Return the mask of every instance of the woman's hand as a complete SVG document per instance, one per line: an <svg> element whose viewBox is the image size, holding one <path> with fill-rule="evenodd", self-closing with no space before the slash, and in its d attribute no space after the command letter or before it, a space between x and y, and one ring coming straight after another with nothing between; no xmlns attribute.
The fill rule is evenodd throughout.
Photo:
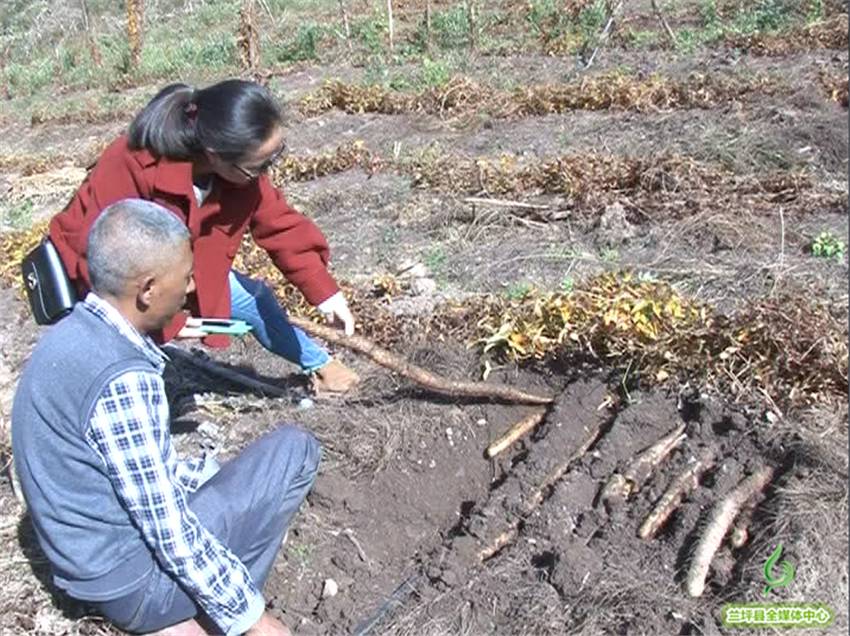
<svg viewBox="0 0 850 636"><path fill-rule="evenodd" d="M201 338L207 336L207 333L200 329L202 323L201 319L193 317L189 317L184 325L174 338L179 339L186 339Z"/></svg>
<svg viewBox="0 0 850 636"><path fill-rule="evenodd" d="M343 328L346 335L353 335L355 330L355 321L344 296L341 291L335 294L318 305L319 311L323 313L327 322Z"/></svg>

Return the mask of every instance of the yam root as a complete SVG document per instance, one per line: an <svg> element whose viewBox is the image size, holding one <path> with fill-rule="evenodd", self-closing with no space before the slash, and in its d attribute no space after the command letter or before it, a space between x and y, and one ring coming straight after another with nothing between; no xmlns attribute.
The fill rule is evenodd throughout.
<svg viewBox="0 0 850 636"><path fill-rule="evenodd" d="M755 510L761 500L761 497L755 497L746 503L738 515L734 523L730 536L730 543L736 550L742 547L749 541L749 528L752 522Z"/></svg>
<svg viewBox="0 0 850 636"><path fill-rule="evenodd" d="M769 466L762 466L751 475L740 482L733 491L717 504L712 512L711 519L697 546L687 577L687 589L689 596L700 597L705 589L705 583L712 559L741 509L750 501L756 497L767 487L774 475L774 469Z"/></svg>
<svg viewBox="0 0 850 636"><path fill-rule="evenodd" d="M479 551L479 560L484 561L492 557L515 539L518 534L521 521L537 509L545 500L547 491L558 481L562 478L572 464L586 453L598 439L604 423L600 421L592 427L578 448L554 468L543 480L540 484L527 498L522 507L521 515L510 523L509 527L498 535L495 540Z"/></svg>
<svg viewBox="0 0 850 636"><path fill-rule="evenodd" d="M300 317L288 316L289 321L309 334L360 353L366 356L379 365L391 370L432 391L455 397L467 397L496 399L511 402L544 405L554 402L554 397L535 395L509 386L477 382L450 380L436 375L427 370L415 365L361 336L354 335L348 336L334 328L318 324Z"/></svg>
<svg viewBox="0 0 850 636"><path fill-rule="evenodd" d="M544 418L546 413L546 408L539 408L530 413L512 427L503 435L487 447L485 454L487 458L491 458L504 451L523 436L534 429Z"/></svg>
<svg viewBox="0 0 850 636"><path fill-rule="evenodd" d="M695 463L673 480L639 528L638 535L643 540L652 539L665 524L687 494L698 486L701 476L714 465L714 453L706 449Z"/></svg>
<svg viewBox="0 0 850 636"><path fill-rule="evenodd" d="M620 502L625 500L632 491L625 477L620 472L614 472L605 483L599 495L598 500L603 503L615 501Z"/></svg>
<svg viewBox="0 0 850 636"><path fill-rule="evenodd" d="M637 456L624 473L624 477L631 487L633 492L637 491L648 478L656 467L687 437L684 433L686 425L683 423Z"/></svg>
<svg viewBox="0 0 850 636"><path fill-rule="evenodd" d="M656 467L660 463L687 437L684 433L686 425L682 424L637 455L622 474L614 473L601 491L599 499L603 502L614 501L623 501L640 489Z"/></svg>

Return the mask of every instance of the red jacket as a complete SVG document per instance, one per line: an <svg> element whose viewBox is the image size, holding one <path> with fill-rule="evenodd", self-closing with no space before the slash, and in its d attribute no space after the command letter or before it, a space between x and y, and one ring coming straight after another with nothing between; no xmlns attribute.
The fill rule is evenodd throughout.
<svg viewBox="0 0 850 636"><path fill-rule="evenodd" d="M196 291L189 299L188 308L195 317L229 318L231 309L228 274L245 232L249 227L256 243L268 252L272 260L289 281L298 287L311 304L317 305L340 290L327 270L329 248L325 237L313 222L293 209L265 175L245 186L238 186L217 178L202 206L198 207L193 190L191 163L154 157L148 150L130 151L125 136L121 136L108 147L66 208L51 220L48 233L59 253L69 274L82 294L90 289L86 252L88 231L99 213L110 204L125 198L139 198L156 202L178 215L188 226L193 244ZM185 323L187 313L181 313L157 336L162 342L172 339ZM212 336L205 339L205 343L214 346L225 346L229 340L225 337Z"/></svg>

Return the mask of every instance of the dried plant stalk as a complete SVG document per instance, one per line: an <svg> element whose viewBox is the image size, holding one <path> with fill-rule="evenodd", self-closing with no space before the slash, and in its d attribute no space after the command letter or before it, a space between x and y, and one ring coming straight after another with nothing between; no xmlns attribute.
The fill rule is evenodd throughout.
<svg viewBox="0 0 850 636"><path fill-rule="evenodd" d="M642 524L638 532L640 538L646 540L653 538L664 525L686 495L698 486L701 475L713 466L715 460L713 451L706 450L695 463L673 480Z"/></svg>
<svg viewBox="0 0 850 636"><path fill-rule="evenodd" d="M393 9L392 0L387 0L387 10L388 32L388 43L390 52L394 51L394 26Z"/></svg>
<svg viewBox="0 0 850 636"><path fill-rule="evenodd" d="M675 47L677 43L676 37L663 13L657 3L657 0L651 0L651 6L654 12L661 23L667 38L671 46Z"/></svg>
<svg viewBox="0 0 850 636"><path fill-rule="evenodd" d="M531 431L542 421L546 413L546 408L540 408L535 410L514 425L503 435L487 447L485 454L489 459L504 451L524 435Z"/></svg>
<svg viewBox="0 0 850 636"><path fill-rule="evenodd" d="M239 17L239 31L237 39L237 47L239 51L241 65L244 70L253 71L259 67L260 52L259 45L259 33L257 27L256 4L255 0L243 0L240 8Z"/></svg>
<svg viewBox="0 0 850 636"><path fill-rule="evenodd" d="M135 70L139 68L141 60L142 42L143 16L144 4L143 0L126 0L127 20L127 32L130 51L130 67Z"/></svg>
<svg viewBox="0 0 850 636"><path fill-rule="evenodd" d="M345 4L345 0L338 0L339 7L342 20L343 23L347 46L349 52L353 52L353 45L351 37L351 32L349 19Z"/></svg>
<svg viewBox="0 0 850 636"><path fill-rule="evenodd" d="M469 43L471 51L475 51L477 47L477 12L476 0L466 0L466 6L469 31Z"/></svg>
<svg viewBox="0 0 850 636"><path fill-rule="evenodd" d="M688 574L686 583L688 594L693 597L699 597L704 593L706 579L712 559L742 507L749 501L760 494L770 482L774 474L774 469L769 466L762 466L751 475L743 480L739 484L732 492L716 505L712 513L710 521L698 545Z"/></svg>
<svg viewBox="0 0 850 636"><path fill-rule="evenodd" d="M432 14L430 0L425 0L424 13L424 31L426 52L430 52L432 44L431 18Z"/></svg>
<svg viewBox="0 0 850 636"><path fill-rule="evenodd" d="M360 336L347 336L339 330L290 315L288 321L308 333L365 355L378 364L393 371L430 390L456 397L470 397L499 399L511 402L535 404L549 404L555 400L551 397L547 397L531 394L508 386L476 382L450 380L436 375L407 361L393 353Z"/></svg>

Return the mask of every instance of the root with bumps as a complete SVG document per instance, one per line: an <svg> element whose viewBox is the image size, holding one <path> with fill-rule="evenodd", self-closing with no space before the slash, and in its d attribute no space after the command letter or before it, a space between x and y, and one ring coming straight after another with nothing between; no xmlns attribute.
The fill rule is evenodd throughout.
<svg viewBox="0 0 850 636"><path fill-rule="evenodd" d="M391 370L432 391L456 397L491 398L510 402L534 404L550 404L554 398L532 394L508 386L466 381L450 380L443 378L405 360L399 356L377 345L366 338L357 335L347 336L337 329L317 324L311 321L289 315L289 321L294 325L315 336L365 355L381 366Z"/></svg>
<svg viewBox="0 0 850 636"><path fill-rule="evenodd" d="M638 536L645 540L652 539L665 524L687 494L698 486L700 476L714 465L715 457L712 451L706 450L692 466L673 480L642 524L639 529Z"/></svg>
<svg viewBox="0 0 850 636"><path fill-rule="evenodd" d="M716 505L712 513L710 521L698 545L688 574L686 583L688 594L693 597L700 597L705 589L705 583L712 559L741 509L751 500L756 497L767 487L774 475L774 469L769 466L762 466L744 480L725 498Z"/></svg>

